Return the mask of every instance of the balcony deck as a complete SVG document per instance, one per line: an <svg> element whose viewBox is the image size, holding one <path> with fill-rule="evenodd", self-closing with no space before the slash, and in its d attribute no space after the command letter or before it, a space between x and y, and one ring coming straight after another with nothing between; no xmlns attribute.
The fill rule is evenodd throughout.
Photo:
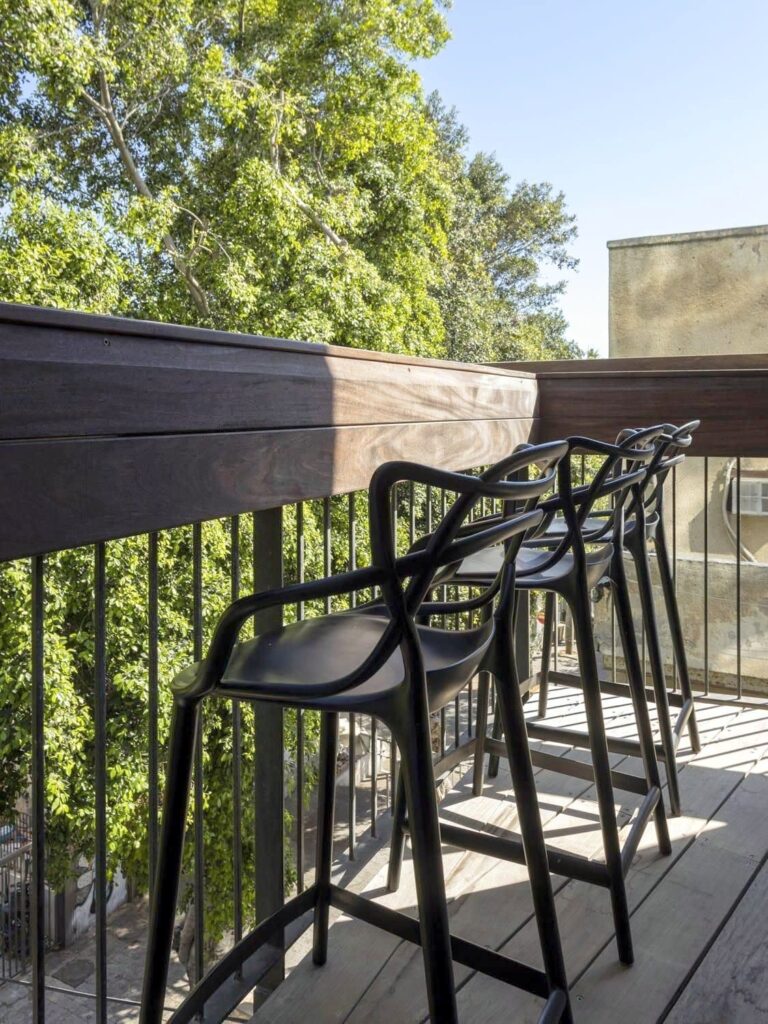
<svg viewBox="0 0 768 1024"><path fill-rule="evenodd" d="M628 879L636 957L633 968L622 967L616 959L607 891L556 877L557 901L576 1019L591 1024L647 1024L663 1020L676 1024L756 1024L768 1018L768 919L764 913L768 891L768 708L747 704L699 702L703 752L694 758L683 737L681 787L686 815L670 821L674 853L665 859L655 851L653 828L646 833ZM311 1020L313 1024L414 1023L427 1019L419 949L339 914L332 925L328 963L321 969L311 965L309 934L291 950L289 979L270 997L252 1021L274 1024ZM537 940L524 868L446 848L445 861L454 932L538 963ZM599 855L601 844L592 790L585 782L541 771L537 781L548 840L570 850ZM542 1001L456 965L461 1020L475 1024L535 1021ZM499 777L480 798L472 798L469 775L446 798L440 811L445 821L473 820L494 831L514 830L516 814L509 781L503 765ZM412 875L406 871L398 894L385 894L386 850L382 851L354 886L381 902L414 913L415 897ZM559 688L552 702L552 718L572 726L581 719L579 696ZM606 698L612 730L632 732L631 713L626 701ZM634 759L615 757L626 771ZM620 810L627 822L633 809L627 804Z"/></svg>
<svg viewBox="0 0 768 1024"><path fill-rule="evenodd" d="M594 1024L654 1024L764 1024L768 1013L768 802L768 705L700 699L697 703L704 750L694 758L683 737L680 753L685 817L669 820L674 854L664 859L655 852L652 828L646 832L628 879L637 963L628 970L616 961L607 891L556 877L558 910L577 1020ZM288 979L261 1007L251 1024L398 1022L404 1024L426 1021L420 950L338 913L332 925L329 960L324 968L314 968L309 954L311 935L307 932L288 953ZM445 848L445 861L454 932L537 963L538 949L524 868ZM599 856L601 843L591 786L566 776L537 772L542 815L549 841L570 850ZM135 1024L147 923L145 903L124 906L110 922L108 944L109 1020ZM93 992L93 938L51 955L47 1024L95 1023ZM508 1020L536 1022L540 1000L456 966L461 1020L471 1024ZM503 762L498 780L488 782L482 798L472 798L470 775L465 775L443 801L440 811L445 821L472 821L498 833L515 829L516 817L509 777ZM359 868L341 854L337 865L344 885L414 914L415 894L408 861L399 893L385 894L386 844L370 859L365 859L372 840L361 837ZM0 1022L31 1020L30 988L12 982L0 989ZM577 691L557 688L552 695L550 721L579 728L584 723ZM613 734L632 734L632 716L627 701L606 697L606 712ZM167 1006L177 1005L187 990L182 967L173 956ZM613 757L624 770L638 769L633 759ZM244 1022L250 1016L250 1000L235 1015ZM620 808L624 821L629 822L632 805ZM380 836L388 833L386 813L380 821ZM339 822L341 852L345 822Z"/></svg>

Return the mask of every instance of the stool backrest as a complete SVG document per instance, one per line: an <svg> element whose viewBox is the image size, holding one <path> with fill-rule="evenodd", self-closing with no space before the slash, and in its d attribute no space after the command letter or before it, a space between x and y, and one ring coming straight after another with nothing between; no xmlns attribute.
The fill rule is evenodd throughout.
<svg viewBox="0 0 768 1024"><path fill-rule="evenodd" d="M641 495L646 515L656 513L661 515L663 508L664 485L671 470L684 463L686 450L692 445L694 439L693 435L700 425L700 420L694 420L679 426L664 423L664 431L659 439L657 453L647 467L647 478L644 484L638 488L638 493Z"/></svg>
<svg viewBox="0 0 768 1024"><path fill-rule="evenodd" d="M390 579L380 588L392 619L475 610L491 604L500 590L504 572L514 571L514 559L526 533L536 528L543 515L536 508L537 501L554 485L558 464L568 450L565 441L538 445L521 445L514 453L477 475L447 472L411 463L388 463L375 472L370 489L370 527L373 565L388 570ZM456 492L456 498L435 529L411 548L407 554L398 558L395 548L392 493L395 485L402 482L420 483ZM505 545L505 556L496 578L477 595L465 600L428 602L427 598L452 567L468 557L500 544ZM471 520L472 514L486 498L503 500L506 509L514 506L515 511L502 518L495 516ZM526 478L533 467L538 469L538 477Z"/></svg>
<svg viewBox="0 0 768 1024"><path fill-rule="evenodd" d="M558 466L558 493L540 502L539 507L546 515L545 524L551 522L554 515L561 514L565 523L565 531L548 544L550 555L537 560L534 571L539 573L554 565L568 552L573 552L579 561L585 558L587 545L609 541L621 545L623 538L625 507L632 497L634 487L646 479L648 466L657 452L659 439L664 433L664 427L660 425L639 430L624 431L617 442L613 444L579 436L568 438L568 453ZM579 454L600 458L600 464L590 483L574 486L574 460ZM589 529L587 524L598 503L609 498L612 505L601 515L599 528Z"/></svg>

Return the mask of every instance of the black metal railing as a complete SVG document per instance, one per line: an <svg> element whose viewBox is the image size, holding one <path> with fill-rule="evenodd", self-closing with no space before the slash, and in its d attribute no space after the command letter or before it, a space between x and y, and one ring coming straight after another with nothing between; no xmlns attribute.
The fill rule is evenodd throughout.
<svg viewBox="0 0 768 1024"><path fill-rule="evenodd" d="M674 586L682 614L690 678L694 691L709 697L768 698L768 603L768 513L745 514L741 480L758 478L763 465L768 476L768 460L692 457L671 473L666 514ZM624 667L616 646L616 625L609 604L594 605L598 641L613 678ZM659 620L665 671L673 689L679 686L678 668L664 615ZM656 553L651 551L651 567L654 574L657 608L664 605L656 570ZM644 670L649 671L644 633L639 631ZM638 628L642 625L642 614L638 601L634 608ZM631 582L632 568L628 561L627 569ZM747 534L754 550L746 543Z"/></svg>
<svg viewBox="0 0 768 1024"><path fill-rule="evenodd" d="M350 569L369 557L366 492L354 492L251 515L247 514L31 559L26 577L31 651L31 709L18 704L11 729L31 712L28 801L37 818L25 817L24 847L13 851L14 865L24 865L20 889L8 889L14 909L17 892L25 894L24 938L12 933L12 965L0 977L11 979L31 967L34 1013L43 1019L45 962L52 936L47 909L54 889L63 894L75 879L62 866L57 840L59 822L71 812L51 805L51 773L57 788L63 784L45 741L56 725L57 651L73 649L81 653L66 662L87 715L81 724L88 736L79 755L87 759L93 782L92 832L82 842L83 852L93 865L93 915L87 932L72 936L71 922L63 921L60 937L90 943L84 955L94 957L93 991L71 991L73 998L95 999L97 1019L106 1020L113 1001L138 1005L135 991L108 990L109 926L107 911L110 879L118 866L128 875L132 867L119 859L127 825L140 829L137 873L130 880L137 897L152 891L159 838L170 675L186 661L202 657L214 620L228 601L274 577L275 564L263 566L264 529L279 530L279 572L287 582ZM266 888L276 883L260 866L257 846L271 826L262 815L271 808L265 791L275 783L274 742L260 744L253 707L235 702L230 712L207 714L197 752L186 877L179 910L189 915L186 970L191 980L200 976L210 959L232 940L237 941L260 914ZM388 729L379 721L349 714L340 770L336 855L363 865L389 833L381 826L391 812L397 777L397 752ZM285 851L280 898L302 888L312 860L319 722L314 712L286 712L276 748L284 785L277 798ZM404 551L452 502L451 494L411 486L398 495L395 523L399 547ZM147 809L142 821L116 817L115 771L121 731L134 730L130 754L142 762L143 781L133 780L132 805ZM441 757L472 731L475 698L471 684L439 717L434 751ZM223 801L229 806L228 827L213 840L206 828L206 806ZM345 609L327 600L320 605L301 605L287 611L287 621ZM211 742L230 752L226 786L205 753ZM208 891L226 855L230 855L230 892ZM31 886L40 883L44 922L35 924ZM69 604L88 611L86 621L60 609ZM20 563L7 563L0 571L20 579ZM121 606L130 596L143 602L141 610ZM350 604L375 597L369 592L353 595ZM127 702L120 676L131 679ZM54 860L58 866L53 876L43 868ZM138 726L145 730L143 742L135 743ZM128 657L123 649L126 637L134 648ZM70 798L65 791L56 797L64 806Z"/></svg>
<svg viewBox="0 0 768 1024"><path fill-rule="evenodd" d="M0 818L0 984L23 973L28 964L31 950L31 924L33 867L32 846L32 825L29 815L17 811ZM43 940L49 948L53 942L55 922L55 904L53 895L44 889Z"/></svg>

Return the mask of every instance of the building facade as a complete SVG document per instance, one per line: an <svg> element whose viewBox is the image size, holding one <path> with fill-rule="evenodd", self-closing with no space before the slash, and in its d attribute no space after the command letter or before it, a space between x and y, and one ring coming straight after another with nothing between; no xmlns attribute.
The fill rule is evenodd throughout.
<svg viewBox="0 0 768 1024"><path fill-rule="evenodd" d="M736 688L739 676L745 690L765 691L768 684L768 460L698 459L692 456L676 475L674 529L678 591L683 610L693 673L700 678L706 674L712 687ZM609 241L609 351L611 357L741 354L768 354L768 225ZM707 580L706 628L702 577ZM737 572L737 538L740 542L741 557ZM741 618L740 634L736 627L738 614Z"/></svg>

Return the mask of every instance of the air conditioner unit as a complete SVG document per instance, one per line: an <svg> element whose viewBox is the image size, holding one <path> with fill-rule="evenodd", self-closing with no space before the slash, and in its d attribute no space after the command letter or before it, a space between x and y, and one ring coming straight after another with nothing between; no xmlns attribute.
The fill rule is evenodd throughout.
<svg viewBox="0 0 768 1024"><path fill-rule="evenodd" d="M739 498L739 484L735 477L730 480L729 510L732 514L736 514L740 506L741 515L758 516L768 516L768 478L758 478L752 477L746 478L742 476L740 483L740 502Z"/></svg>

